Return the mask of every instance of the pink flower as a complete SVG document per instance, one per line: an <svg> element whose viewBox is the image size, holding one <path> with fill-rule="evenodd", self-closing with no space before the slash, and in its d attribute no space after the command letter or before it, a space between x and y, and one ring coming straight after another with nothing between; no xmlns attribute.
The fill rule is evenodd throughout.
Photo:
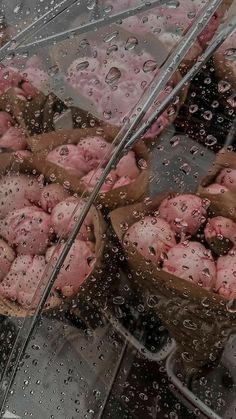
<svg viewBox="0 0 236 419"><path fill-rule="evenodd" d="M164 261L163 270L175 276L186 280L194 283L206 289L210 290L214 285L215 278L216 274L216 270L215 263L213 259L210 251L206 249L203 245L197 242L182 242L171 248L167 255L167 257Z"/></svg>
<svg viewBox="0 0 236 419"><path fill-rule="evenodd" d="M83 182L87 190L90 192L92 191L103 173L103 169L101 167L100 169L96 169L91 171L85 176L81 178L81 182ZM102 192L106 192L110 191L113 187L117 179L116 171L112 170L107 177L100 190Z"/></svg>
<svg viewBox="0 0 236 419"><path fill-rule="evenodd" d="M96 257L86 242L77 239L73 244L70 250L62 267L55 283L55 289L61 291L64 296L69 297L78 292L81 285L84 281L92 272L96 261ZM51 259L52 265L50 266L54 266L63 249L64 245L60 245L52 249L50 247L46 256L47 260Z"/></svg>
<svg viewBox="0 0 236 419"><path fill-rule="evenodd" d="M80 152L83 156L87 164L88 172L97 168L101 164L105 165L111 157L111 153L114 149L113 145L105 141L102 137L98 136L92 137L86 137L79 142L77 146Z"/></svg>
<svg viewBox="0 0 236 419"><path fill-rule="evenodd" d="M49 184L43 188L39 202L40 206L46 211L50 213L51 213L52 209L60 202L65 200L69 195L67 191L61 185L57 184Z"/></svg>
<svg viewBox="0 0 236 419"><path fill-rule="evenodd" d="M22 150L26 149L27 144L25 136L21 128L14 126L15 127L10 127L3 135L0 139L0 147L4 148L8 148L15 151Z"/></svg>
<svg viewBox="0 0 236 419"><path fill-rule="evenodd" d="M118 177L129 177L130 179L134 179L138 176L140 172L137 166L135 153L133 151L129 151L125 156L121 158L121 159L117 165L115 171Z"/></svg>
<svg viewBox="0 0 236 419"><path fill-rule="evenodd" d="M36 66L27 66L21 73L26 82L22 84L22 89L25 93L27 97L28 96L35 97L38 92L38 91L42 90L42 88L48 81L48 77L47 73L40 69L35 67Z"/></svg>
<svg viewBox="0 0 236 419"><path fill-rule="evenodd" d="M159 213L161 217L167 220L170 224L173 230L179 233L184 233L194 235L197 231L200 228L201 224L205 222L207 213L204 204L203 200L199 197L195 195L189 194L183 194L177 196L173 198L167 198L163 200L159 208Z"/></svg>
<svg viewBox="0 0 236 419"><path fill-rule="evenodd" d="M2 281L7 274L11 267L11 265L15 258L15 253L14 251L4 240L0 239L0 281Z"/></svg>
<svg viewBox="0 0 236 419"><path fill-rule="evenodd" d="M163 218L147 216L143 219L135 223L130 227L125 235L123 240L125 244L130 243L137 248L138 252L140 252L146 259L151 261L155 263L159 262L163 258L163 254L167 253L172 247L176 245L175 235L170 226Z"/></svg>
<svg viewBox="0 0 236 419"><path fill-rule="evenodd" d="M236 190L236 169L223 169L218 176L216 180L219 183L230 190L231 191L235 192Z"/></svg>
<svg viewBox="0 0 236 419"><path fill-rule="evenodd" d="M220 216L209 219L204 231L206 241L210 242L210 241L214 239L218 239L219 243L224 241L225 240L234 247L236 246L236 223L229 219L221 216Z"/></svg>
<svg viewBox="0 0 236 419"><path fill-rule="evenodd" d="M87 163L83 154L76 145L70 144L66 145L59 146L52 150L47 156L47 160L65 169L71 173L79 177L80 178L86 174L89 170Z"/></svg>
<svg viewBox="0 0 236 419"><path fill-rule="evenodd" d="M30 206L12 212L7 215L5 219L0 221L0 235L11 245L16 246L17 252L21 254L38 255L45 253L47 247L51 236L51 221L50 216L36 206Z"/></svg>
<svg viewBox="0 0 236 419"><path fill-rule="evenodd" d="M11 212L31 205L31 203L37 203L40 197L42 188L42 184L34 177L21 174L22 175L11 175L3 177L0 181L0 219L5 217Z"/></svg>
<svg viewBox="0 0 236 419"><path fill-rule="evenodd" d="M81 198L70 197L57 204L53 209L51 215L51 222L54 230L57 235L67 238L72 231L78 219L85 204L85 201ZM84 222L82 226L79 234L79 238L84 240L88 240L89 236L91 235L91 231L93 227L93 223L91 214L89 213Z"/></svg>
<svg viewBox="0 0 236 419"><path fill-rule="evenodd" d="M227 255L219 257L217 261L217 272L216 283L215 288L218 293L228 299L232 299L236 298L236 256L234 252Z"/></svg>
<svg viewBox="0 0 236 419"><path fill-rule="evenodd" d="M226 187L217 183L213 183L215 184L212 184L208 186L207 185L206 191L210 194L220 194L226 192L228 192L229 189Z"/></svg>
<svg viewBox="0 0 236 419"><path fill-rule="evenodd" d="M79 59L75 60L68 69L67 81L85 97L89 100L94 109L94 114L99 116L100 119L115 125L122 126L126 120L132 118L137 112L139 107L138 102L153 79L157 69L157 64L152 56L146 52L139 55L128 49L120 42L116 42L116 50L107 54L105 49L96 45L96 58L92 57L84 57L83 60ZM145 136L145 138L151 137L161 132L169 120L162 117L153 124L152 133L148 132ZM167 92L163 92L158 99L162 101ZM86 68L82 67L85 61L87 64Z"/></svg>
<svg viewBox="0 0 236 419"><path fill-rule="evenodd" d="M12 264L11 268L7 275L0 285L0 294L9 299L17 302L24 307L28 309L31 304L34 296L36 292L38 286L43 276L46 265L44 256L22 255L18 256ZM49 300L52 305L57 305L60 301L53 292ZM39 304L42 294L42 289L40 293L39 291L31 308L35 307Z"/></svg>

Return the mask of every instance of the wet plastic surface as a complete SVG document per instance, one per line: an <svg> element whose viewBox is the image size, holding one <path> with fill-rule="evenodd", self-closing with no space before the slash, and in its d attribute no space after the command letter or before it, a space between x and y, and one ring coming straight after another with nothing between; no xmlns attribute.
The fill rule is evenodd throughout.
<svg viewBox="0 0 236 419"><path fill-rule="evenodd" d="M88 290L80 289L77 296L51 313L51 318L41 317L50 290L64 262L60 259L56 268L52 258L47 271L35 287L26 320L13 318L15 313L1 319L1 353L0 361L2 377L1 407L21 417L46 418L115 418L124 417L138 419L147 415L153 418L187 419L189 414L167 389L169 385L163 361L173 346L173 340L163 325L156 300L149 289L139 289L128 268L116 237L109 238L104 232L100 235L108 239L103 253L107 266L103 272L99 265ZM158 25L147 34L135 32L123 9L117 10L95 1L77 2L53 2L49 5L40 0L36 2L2 2L2 11L16 41L6 53L1 63L6 66L18 64L18 68L24 67L27 59L36 51L34 58L47 76L47 83L40 83L40 91L50 96L49 102L57 96L62 102L56 108L44 105L41 110L47 120L48 126L55 128L58 132L73 128L92 129L100 118L98 133L111 122L118 123L116 152L100 159L99 164L109 171L109 165L118 161L131 138L130 146L139 138L134 136L153 111L158 111L157 94L163 91L172 78L174 88L182 78L174 72L182 62L191 42L201 31L196 23L200 18L196 15L191 16L193 30L184 22L181 37L171 36L171 49ZM146 142L150 159L147 190L149 197L165 192L182 192L195 193L215 159L215 152L225 144L234 143L235 135L234 125L235 107L232 95L229 104L222 85L211 69L214 61L203 68L200 59L198 75L178 93L165 115L169 123L157 136ZM213 406L217 403L217 411L224 419L233 416L234 412L222 413L233 397L234 383L228 379L225 367L217 367L206 377L192 383L192 405L195 410L194 397L198 396L202 403ZM74 86L67 74L68 67L76 60L76 70L84 77L100 54L103 58L94 72L97 79L89 92L82 86ZM30 24L39 25L39 17L57 4L63 11L56 17L56 11L35 35L32 30L23 32ZM158 14L158 8L133 1L128 7L136 6L138 10L131 10L130 16L142 16L141 27L149 22L145 12L139 14L138 6ZM65 258L82 224L84 213L76 221L76 226L66 238ZM99 191L96 184L87 201L87 211L94 202ZM104 220L109 224L109 203L104 207L99 203L97 209L102 211ZM147 169L145 160L137 158L140 173ZM99 83L102 91L96 102L93 97ZM44 155L39 152L35 154L41 161L36 168L43 167ZM178 10L179 2L171 2L168 11ZM112 18L113 13L121 13L124 22ZM54 234L50 244L58 245L60 238ZM58 181L52 170L47 183ZM65 176L63 186L67 190L72 186ZM217 0L207 3L212 9L217 7ZM125 200L129 192L120 191L121 199ZM16 120L22 122L22 112L17 111ZM60 111L69 108L68 115L61 117ZM228 382L219 390L219 380ZM100 187L104 186L104 179L99 177ZM31 103L23 116L30 114ZM55 296L62 298L62 288ZM122 80L123 70L128 80ZM186 104L182 103L188 90ZM32 145L30 134L28 150ZM166 96L172 92L167 87ZM16 164L22 162L18 155ZM75 3L65 11L69 3ZM209 50L208 59L214 51ZM39 129L34 121L34 130ZM111 109L107 113L107 102ZM138 60L134 67L132 60ZM227 359L233 358L231 352ZM3 155L7 151L2 147ZM81 260L78 265L81 270Z"/></svg>

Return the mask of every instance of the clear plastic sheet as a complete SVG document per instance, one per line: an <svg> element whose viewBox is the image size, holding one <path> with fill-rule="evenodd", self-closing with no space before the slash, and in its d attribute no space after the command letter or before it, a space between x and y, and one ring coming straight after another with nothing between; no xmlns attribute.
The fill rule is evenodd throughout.
<svg viewBox="0 0 236 419"><path fill-rule="evenodd" d="M143 417L143 408L153 417L157 417L157 400L162 399L155 379L152 384L156 391L148 403L148 390L137 385L131 397L123 390L117 393L109 412L106 407L112 404L109 399L117 380L124 390L129 378L122 376L122 362L132 370L140 356L147 360L155 360L158 370L174 345L173 337L162 323L161 306L149 286L144 290L129 266L111 223L111 212L127 205L151 201L159 194L168 192L195 193L215 160L215 154L224 144L231 146L235 138L233 75L228 81L223 72L230 73L226 63L234 63L234 46L226 47L226 62L222 64L222 55L217 54L223 41L231 36L235 28L235 18L228 4L219 12L222 2L215 0L207 3L203 2L171 2L166 6L161 2L113 2L109 1L53 2L45 7L44 2L16 3L13 8L3 1L2 10L5 20L2 39L10 37L0 50L3 83L0 101L1 111L8 111L14 119L7 123L21 131L6 142L0 137L2 175L5 180L11 176L27 176L29 190L22 205L31 208L28 212L20 207L16 198L2 218L1 235L11 245L24 267L18 275L19 264L10 277L10 285L1 288L2 333L2 348L1 371L2 375L1 408L22 417L46 418L99 417ZM62 206L53 225L51 202L43 188L51 184L61 185L59 202L76 193L69 205ZM101 135L107 140L97 152L90 141L86 154L77 154L84 137ZM128 174L134 164L135 175L118 174L116 165L131 149L135 159L128 162ZM167 410L164 395L160 407L162 416L178 417L178 401L169 402L172 407ZM44 237L35 225L39 215L34 215L35 207L45 213ZM30 197L30 175L37 184L34 198ZM220 139L215 132L217 124L210 121L215 118L222 129ZM12 69L21 76L11 82ZM182 417L188 418L188 412L181 406ZM11 185L7 182L5 194L11 193ZM91 222L84 228L90 209ZM201 35L205 26L212 34ZM142 401L132 406L132 397ZM46 251L52 246L52 250L44 261ZM74 280L80 274L80 287ZM21 211L16 219L12 211ZM83 210L80 204L81 198L85 200ZM21 280L14 291L12 285ZM167 400L173 397L166 391ZM61 149L55 154L58 144Z"/></svg>

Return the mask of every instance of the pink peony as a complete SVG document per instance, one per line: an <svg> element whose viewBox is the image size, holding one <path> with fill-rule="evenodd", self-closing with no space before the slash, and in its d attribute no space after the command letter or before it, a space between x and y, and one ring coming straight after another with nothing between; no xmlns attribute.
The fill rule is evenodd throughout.
<svg viewBox="0 0 236 419"><path fill-rule="evenodd" d="M61 185L57 184L49 184L42 189L41 196L39 200L39 203L42 208L46 211L50 213L51 213L52 209L60 202L65 200L69 195L67 191Z"/></svg>
<svg viewBox="0 0 236 419"><path fill-rule="evenodd" d="M236 169L223 169L218 176L216 180L219 183L230 190L231 191L235 192L236 190Z"/></svg>
<svg viewBox="0 0 236 419"><path fill-rule="evenodd" d="M216 274L216 270L215 263L212 257L210 250L208 250L201 244L197 242L182 242L171 248L167 255L167 257L164 261L163 270L175 276L186 280L194 283L203 287L204 288L209 290L213 288Z"/></svg>
<svg viewBox="0 0 236 419"><path fill-rule="evenodd" d="M16 126L12 127L10 127L3 135L0 139L0 147L4 148L8 148L15 151L22 150L26 149L27 144L25 136L22 129Z"/></svg>
<svg viewBox="0 0 236 419"><path fill-rule="evenodd" d="M163 200L159 208L159 213L161 217L167 220L170 224L173 230L179 233L184 233L192 235L196 234L198 229L200 228L201 224L205 222L207 213L204 204L203 200L199 197L195 195L189 194L184 194L173 197L175 198L167 198Z"/></svg>
<svg viewBox="0 0 236 419"><path fill-rule="evenodd" d="M236 299L236 256L234 252L228 255L219 257L217 261L217 274L216 279L215 290L221 295L229 299Z"/></svg>
<svg viewBox="0 0 236 419"><path fill-rule="evenodd" d="M229 219L221 216L219 216L208 220L208 222L205 228L204 233L206 241L210 243L214 240L216 242L216 239L219 245L219 251L220 249L222 244L223 248L225 244L235 248L236 246L236 223ZM216 244L216 249L217 247L217 243L214 244Z"/></svg>
<svg viewBox="0 0 236 419"><path fill-rule="evenodd" d="M67 238L72 231L78 219L85 204L85 201L81 198L70 197L57 204L53 209L51 215L51 220L52 226L57 235ZM84 222L80 230L79 237L80 239L87 240L91 234L93 223L91 214L89 213Z"/></svg>
<svg viewBox="0 0 236 419"><path fill-rule="evenodd" d="M90 192L92 191L103 173L103 169L99 168L101 169L96 169L91 171L85 176L81 178L81 182L83 182L87 190ZM118 179L115 171L113 170L112 170L107 177L100 190L100 192L106 192L110 191L113 187L117 179Z"/></svg>
<svg viewBox="0 0 236 419"><path fill-rule="evenodd" d="M0 225L0 235L11 245L16 246L17 252L21 254L38 255L45 253L47 247L51 236L51 220L49 215L37 207L33 206L29 206L9 213L4 220L1 220Z"/></svg>
<svg viewBox="0 0 236 419"><path fill-rule="evenodd" d="M102 137L98 136L92 137L87 137L83 139L79 142L77 146L84 158L87 164L88 172L97 168L101 164L105 165L111 157L111 153L114 149L113 145L105 141Z"/></svg>
<svg viewBox="0 0 236 419"><path fill-rule="evenodd" d="M134 179L138 176L140 171L139 170L137 166L135 153L133 151L129 151L125 156L121 158L121 159L117 165L115 170L118 177L129 177L130 179Z"/></svg>
<svg viewBox="0 0 236 419"><path fill-rule="evenodd" d="M15 253L14 251L4 240L0 239L0 281L2 281L7 274L11 267L11 265L15 258Z"/></svg>
<svg viewBox="0 0 236 419"><path fill-rule="evenodd" d="M1 219L7 216L9 212L31 205L31 203L37 203L41 194L42 184L34 177L21 174L22 175L12 175L6 176L1 178L0 183L0 219Z"/></svg>
<svg viewBox="0 0 236 419"><path fill-rule="evenodd" d="M206 187L206 191L210 194L220 194L226 192L228 192L229 189L226 187L217 183L213 183L215 184L212 184Z"/></svg>
<svg viewBox="0 0 236 419"><path fill-rule="evenodd" d="M25 93L27 97L28 96L35 97L38 92L38 91L42 90L42 88L48 81L48 77L47 73L40 69L35 67L36 66L28 66L23 70L22 75L26 81L22 84L22 89Z"/></svg>
<svg viewBox="0 0 236 419"><path fill-rule="evenodd" d="M96 257L89 247L86 242L76 239L71 248L61 269L57 279L55 283L55 289L61 291L64 296L69 297L78 292L79 289L84 280L89 276L93 269L94 265L96 261ZM49 247L46 257L48 261L51 260L52 262L52 266L54 266L63 249L64 245L60 245L56 247L50 248Z"/></svg>
<svg viewBox="0 0 236 419"><path fill-rule="evenodd" d="M89 168L83 154L76 145L68 144L69 145L64 145L57 147L50 152L47 156L47 160L65 169L80 178L89 172Z"/></svg>
<svg viewBox="0 0 236 419"><path fill-rule="evenodd" d="M124 237L124 243L130 243L137 248L138 251L148 260L150 260L155 263L159 262L163 258L163 254L167 253L172 247L176 245L175 235L170 226L166 221L161 218L157 217L146 216L144 219L137 222L132 225L128 230Z"/></svg>
<svg viewBox="0 0 236 419"><path fill-rule="evenodd" d="M97 45L96 48L96 58L92 57L84 57L82 62L86 61L88 64L86 68L82 68L81 63L81 58L74 61L68 69L67 76L67 81L85 97L87 98L94 108L94 112L102 120L121 127L127 119L131 118L136 114L139 107L138 102L153 79L157 69L157 64L154 58L148 53L137 54L127 48L120 42L116 42L116 50L107 54L106 49ZM164 129L163 122L169 121L162 118L153 123L151 136L149 130L145 137L152 137L159 134ZM167 92L163 92L158 99L162 101Z"/></svg>
<svg viewBox="0 0 236 419"><path fill-rule="evenodd" d="M34 296L36 292L38 286L43 276L44 271L46 266L45 259L43 256L19 255L12 264L11 268L7 275L0 285L0 294L9 299L17 302L24 307L28 309L31 304ZM60 301L53 292L49 300L52 305L57 305ZM34 300L34 304L32 304L32 308L37 306L39 304L42 291L37 293L37 296Z"/></svg>

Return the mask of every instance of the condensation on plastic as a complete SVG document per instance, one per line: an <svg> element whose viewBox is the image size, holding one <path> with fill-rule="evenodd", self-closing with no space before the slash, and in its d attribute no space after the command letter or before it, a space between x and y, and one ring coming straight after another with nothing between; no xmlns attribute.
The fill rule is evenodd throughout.
<svg viewBox="0 0 236 419"><path fill-rule="evenodd" d="M143 97L137 98L136 108L140 109L135 118L124 125L115 141L123 145L117 149L117 160L121 157L123 149L128 140L130 140L130 135L143 120L146 113L149 109L156 97L156 95L166 84L174 71L178 66L182 58L184 58L184 52L187 52L191 44L188 38L193 39L195 35L193 31L192 33L187 32L184 38L180 38L175 46L175 50L179 52L179 56L173 53L164 64L164 56L159 64L163 66L159 75L154 77L149 89L148 88ZM57 51L62 47L57 43L56 47L52 46L48 47L46 46L37 52L37 55L42 56L45 60L46 70L50 75L52 83L48 89L53 91L53 87L56 79L58 78L57 84L64 81L64 63L62 62L56 67L55 76L52 69L54 64L55 49ZM20 324L18 324L19 330L14 337L16 344L12 359L9 358L8 364L6 363L7 368L6 372L9 373L8 368L13 366L14 371L14 365L15 357L18 359L21 354L22 348L25 350L27 346L24 344L31 344L32 340L29 341L29 332L33 332L31 320L28 319ZM72 6L71 11L71 15L68 11L68 18L64 19L63 17L66 13L59 17L58 22L54 22L54 18L50 24L48 33L43 30L43 36L40 32L38 38L50 36L58 33L58 28L60 28L60 32L62 32L61 26L65 21L69 23L71 29L71 24L74 14L74 10ZM99 29L95 34L87 32L86 37L93 42L98 39L103 48L105 48L102 40L107 32L111 33L115 32L115 28L120 26L120 22L111 24L108 31L106 26L104 29ZM93 11L92 19L96 19L96 15L94 18L93 6L92 2L88 2L87 9L80 17L73 22L73 28L84 23L89 20L89 13ZM24 17L27 15L26 23L24 25L26 29L30 19L31 23L37 15L32 18L32 7L30 4L31 10L28 12L24 11L29 7L24 4L21 12L24 20ZM65 39L65 44L73 45L77 39L79 44L86 34L84 34L77 38L74 34L71 40L67 41ZM146 46L144 41L139 43L144 48L148 48L153 51L154 42L152 37ZM81 222L79 219L77 226L68 242L69 246L73 242L74 238L77 234ZM22 43L26 44L30 42L34 43L36 39L31 36L29 36L26 41L22 38L19 48L22 47ZM39 320L40 314L42 307L41 307L36 314L32 321L35 325L36 321ZM108 6L104 6L108 17L111 11ZM49 267L46 276L50 282L50 273L52 272ZM40 285L35 295L43 293ZM19 394L20 392L19 388L21 384L21 378L18 380L20 381L19 385L15 391ZM13 18L8 18L16 28L16 25ZM60 97L65 100L68 97L65 91L65 95ZM193 21L192 27L193 29L196 22L196 17ZM6 64L10 61L4 59L2 63ZM57 89L56 93L61 95L61 91ZM124 28L123 32L123 36L127 36ZM8 380L4 383L4 385L8 385ZM5 5L5 10L7 13L7 5ZM200 30L196 25L195 30ZM75 50L75 58L77 58L76 53L76 47ZM95 198L96 194L95 192L92 198ZM45 278L41 282L45 284ZM138 2L133 2L136 6ZM74 97L76 97L76 93L74 91ZM60 374L64 375L63 370ZM7 361L10 354L7 355ZM63 48L63 40L61 43ZM11 371L9 375L11 379ZM73 59L70 56L70 61ZM123 341L123 346L126 344ZM17 20L18 22L19 17L18 15ZM216 4L216 2L212 5ZM15 7L17 7L17 3ZM233 22L234 26L235 22Z"/></svg>

